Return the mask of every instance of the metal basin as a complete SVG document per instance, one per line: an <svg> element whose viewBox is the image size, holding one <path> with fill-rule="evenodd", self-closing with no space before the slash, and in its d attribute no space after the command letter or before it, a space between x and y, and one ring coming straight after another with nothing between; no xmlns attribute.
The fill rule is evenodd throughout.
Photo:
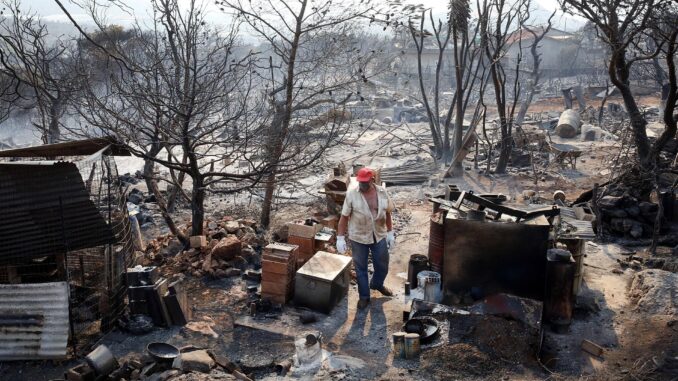
<svg viewBox="0 0 678 381"><path fill-rule="evenodd" d="M420 344L426 344L431 342L438 336L439 332L439 325L437 320L433 318L429 317L418 317L408 320L403 326L403 331L410 333L415 333L420 335Z"/></svg>
<svg viewBox="0 0 678 381"><path fill-rule="evenodd" d="M152 342L147 345L146 350L149 354L153 358L158 361L170 361L174 359L179 356L180 352L178 348L172 345L166 343L158 342Z"/></svg>

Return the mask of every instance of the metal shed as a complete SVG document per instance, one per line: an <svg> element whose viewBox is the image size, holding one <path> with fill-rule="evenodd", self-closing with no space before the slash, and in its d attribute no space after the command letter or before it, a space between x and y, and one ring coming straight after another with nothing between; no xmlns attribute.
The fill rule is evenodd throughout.
<svg viewBox="0 0 678 381"><path fill-rule="evenodd" d="M124 310L125 304L124 274L131 261L133 250L130 227L123 193L112 154L126 154L103 139L0 151L0 158L30 158L34 161L0 161L0 233L0 310L0 360L59 358L67 356L66 339L76 353L85 350L112 327ZM59 161L43 161L46 156L67 158Z"/></svg>

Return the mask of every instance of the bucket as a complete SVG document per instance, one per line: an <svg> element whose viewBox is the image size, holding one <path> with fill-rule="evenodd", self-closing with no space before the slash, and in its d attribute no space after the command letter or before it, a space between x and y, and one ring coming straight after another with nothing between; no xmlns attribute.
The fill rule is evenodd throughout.
<svg viewBox="0 0 678 381"><path fill-rule="evenodd" d="M85 359L89 366L95 371L98 376L107 376L119 367L118 363L113 354L105 345L100 345L97 347L85 357Z"/></svg>
<svg viewBox="0 0 678 381"><path fill-rule="evenodd" d="M417 277L420 271L424 271L429 269L429 263L428 259L425 255L419 254L414 254L410 256L408 268L408 279L411 288L418 288Z"/></svg>
<svg viewBox="0 0 678 381"><path fill-rule="evenodd" d="M439 273L432 271L422 271L417 275L419 287L423 290L424 296L424 300L429 302L438 303L441 301L442 294L441 289L441 278Z"/></svg>

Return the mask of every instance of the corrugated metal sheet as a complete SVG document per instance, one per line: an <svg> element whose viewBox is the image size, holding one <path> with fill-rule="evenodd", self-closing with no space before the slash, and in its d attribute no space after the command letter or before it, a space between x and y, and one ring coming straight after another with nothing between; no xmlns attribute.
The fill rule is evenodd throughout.
<svg viewBox="0 0 678 381"><path fill-rule="evenodd" d="M70 250L76 250L115 242L114 234L90 198L78 169L74 163L56 162L51 165L18 164L6 163L0 164L0 232L0 263L6 263L23 258L55 255Z"/></svg>
<svg viewBox="0 0 678 381"><path fill-rule="evenodd" d="M66 357L69 332L68 287L67 282L55 282L51 283L29 284L0 284L0 361L11 360L58 359Z"/></svg>

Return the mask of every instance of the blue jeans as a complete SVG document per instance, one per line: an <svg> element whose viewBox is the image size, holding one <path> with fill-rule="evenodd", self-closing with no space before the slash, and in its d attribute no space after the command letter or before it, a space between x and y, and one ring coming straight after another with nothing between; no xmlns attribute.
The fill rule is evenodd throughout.
<svg viewBox="0 0 678 381"><path fill-rule="evenodd" d="M352 256L357 278L359 297L361 299L370 299L370 288L376 289L381 288L388 273L389 259L388 249L386 239L382 239L380 242L371 244L363 244L351 241L352 252ZM368 256L371 251L374 270L371 283L369 282L368 275Z"/></svg>

